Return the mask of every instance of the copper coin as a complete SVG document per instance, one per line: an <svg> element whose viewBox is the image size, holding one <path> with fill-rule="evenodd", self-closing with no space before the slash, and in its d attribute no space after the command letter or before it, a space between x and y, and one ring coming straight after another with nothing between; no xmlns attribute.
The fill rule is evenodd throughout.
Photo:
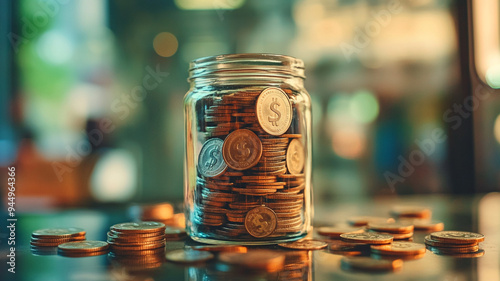
<svg viewBox="0 0 500 281"><path fill-rule="evenodd" d="M477 243L484 241L485 238L483 234L469 232L459 231L440 231L431 233L431 238L438 241L453 244L469 244L474 242Z"/></svg>
<svg viewBox="0 0 500 281"><path fill-rule="evenodd" d="M427 219L431 217L432 213L430 209L425 207L417 206L396 206L391 209L390 214L393 216L397 217L416 218L420 218L424 219L425 218Z"/></svg>
<svg viewBox="0 0 500 281"><path fill-rule="evenodd" d="M322 241L316 240L306 239L304 240L297 241L293 242L283 243L278 244L279 246L290 249L303 250L319 250L327 247L328 243Z"/></svg>
<svg viewBox="0 0 500 281"><path fill-rule="evenodd" d="M58 247L59 250L68 253L94 252L103 251L107 249L108 249L109 245L107 242L101 241L79 241L77 242L69 242L61 244Z"/></svg>
<svg viewBox="0 0 500 281"><path fill-rule="evenodd" d="M244 220L246 229L251 236L258 238L262 238L267 236L271 234L275 231L277 224L277 217L275 212L271 209L263 206L259 206L247 212Z"/></svg>
<svg viewBox="0 0 500 281"><path fill-rule="evenodd" d="M79 236L83 236L85 235L85 231L83 229L79 228L69 227L71 228L58 228L42 229L34 231L32 234L33 237L46 238L59 238L66 237Z"/></svg>
<svg viewBox="0 0 500 281"><path fill-rule="evenodd" d="M208 177L214 177L219 175L223 173L227 167L226 163L223 158L222 152L222 148L224 143L221 139L215 138L210 139L204 143L199 155L198 160L198 170L203 176Z"/></svg>
<svg viewBox="0 0 500 281"><path fill-rule="evenodd" d="M169 261L177 263L195 263L204 262L214 258L213 254L207 251L184 250L175 250L170 252L166 253L166 259Z"/></svg>
<svg viewBox="0 0 500 281"><path fill-rule="evenodd" d="M393 238L393 236L385 234L381 234L366 232L364 233L345 233L340 235L340 236L343 241L350 242L360 243L371 244L388 244L392 242Z"/></svg>
<svg viewBox="0 0 500 281"><path fill-rule="evenodd" d="M439 254L453 254L472 253L476 252L480 249L478 245L472 245L474 246L460 247L436 247L428 246L427 248L433 252Z"/></svg>
<svg viewBox="0 0 500 281"><path fill-rule="evenodd" d="M399 269L403 267L403 261L400 259L391 260L385 259L379 260L368 257L343 257L341 260L341 267L344 269L354 269L370 271L391 271Z"/></svg>
<svg viewBox="0 0 500 281"><path fill-rule="evenodd" d="M366 225L370 222L383 222L385 223L390 222L394 222L396 221L392 218L385 217L365 216L355 216L357 217L352 217L347 220L348 223L354 226L362 226Z"/></svg>
<svg viewBox="0 0 500 281"><path fill-rule="evenodd" d="M454 244L443 242L433 239L432 239L430 235L426 235L424 239L425 239L425 244L430 246L437 247L464 247L473 246L478 244L478 242L473 241L467 244Z"/></svg>
<svg viewBox="0 0 500 281"><path fill-rule="evenodd" d="M415 227L411 224L402 222L391 222L387 223L379 222L369 222L367 226L369 228L368 229L380 232L399 233L406 233L413 232L414 228Z"/></svg>
<svg viewBox="0 0 500 281"><path fill-rule="evenodd" d="M324 236L339 238L341 234L348 233L360 233L364 232L364 229L359 227L342 226L336 227L337 226L333 226L331 227L320 227L316 228L317 233Z"/></svg>
<svg viewBox="0 0 500 281"><path fill-rule="evenodd" d="M256 165L259 161L262 154L262 145L257 135L251 131L246 129L240 129L233 132L226 137L223 147L223 158L228 166L235 170L246 170Z"/></svg>
<svg viewBox="0 0 500 281"><path fill-rule="evenodd" d="M401 242L397 241L387 245L372 245L371 248L372 252L379 254L386 255L419 255L425 253L426 249L424 244L409 242Z"/></svg>
<svg viewBox="0 0 500 281"><path fill-rule="evenodd" d="M279 88L270 87L263 90L258 97L255 110L258 121L263 130L272 135L278 136L284 134L288 129L292 121L292 106L287 94Z"/></svg>

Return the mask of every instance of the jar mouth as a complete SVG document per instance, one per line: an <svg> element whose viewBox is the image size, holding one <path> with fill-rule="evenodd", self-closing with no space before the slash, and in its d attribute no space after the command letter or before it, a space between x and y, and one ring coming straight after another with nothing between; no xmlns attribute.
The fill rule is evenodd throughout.
<svg viewBox="0 0 500 281"><path fill-rule="evenodd" d="M302 60L290 56L273 54L246 53L248 54L228 54L205 57L194 60L190 63L188 81L190 82L198 78L238 77L250 76L254 77L263 76L271 76L287 78L294 77L305 78L304 71L304 64Z"/></svg>

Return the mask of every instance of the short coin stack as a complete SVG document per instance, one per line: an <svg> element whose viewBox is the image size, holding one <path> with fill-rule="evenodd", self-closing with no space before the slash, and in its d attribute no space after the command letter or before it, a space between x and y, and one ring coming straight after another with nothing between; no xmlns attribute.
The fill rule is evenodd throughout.
<svg viewBox="0 0 500 281"><path fill-rule="evenodd" d="M392 235L394 240L402 240L409 239L413 237L413 232L414 228L413 224L402 222L385 223L379 222L370 222L367 226L368 230L375 233L386 234Z"/></svg>
<svg viewBox="0 0 500 281"><path fill-rule="evenodd" d="M425 254L426 250L425 244L402 241L396 241L388 245L372 245L371 248L372 256L377 257L385 258L390 257L394 257L399 258L405 260L422 258Z"/></svg>
<svg viewBox="0 0 500 281"><path fill-rule="evenodd" d="M244 92L229 93L216 98L208 96L206 107L199 119L200 130L206 138L198 157L196 187L194 193L194 209L191 216L195 230L217 239L230 240L244 240L271 237L282 237L288 234L300 233L304 228L304 218L302 214L304 204L306 181L303 172L306 156L303 136L294 111L294 102L292 90L271 87L263 90L249 89Z"/></svg>
<svg viewBox="0 0 500 281"><path fill-rule="evenodd" d="M432 251L433 253L441 255L448 255L458 257L475 257L482 256L485 252L479 248L479 243L484 241L484 235L476 233L459 231L441 231L437 232L434 232L424 238L428 249Z"/></svg>
<svg viewBox="0 0 500 281"><path fill-rule="evenodd" d="M109 245L103 241L79 241L75 242L69 242L58 245L58 251L60 255L70 257L84 257L102 255L107 254Z"/></svg>
<svg viewBox="0 0 500 281"><path fill-rule="evenodd" d="M37 230L32 233L31 240L31 249L34 253L39 254L56 254L58 249L54 248L63 243L77 241L81 241L86 239L86 233L83 229L79 228L69 227L71 228L61 228L43 229Z"/></svg>
<svg viewBox="0 0 500 281"><path fill-rule="evenodd" d="M111 251L117 256L140 256L159 255L164 253L165 239L165 226L163 223L155 222L130 222L126 223L122 223L113 225L107 235L108 237L107 241L110 245Z"/></svg>

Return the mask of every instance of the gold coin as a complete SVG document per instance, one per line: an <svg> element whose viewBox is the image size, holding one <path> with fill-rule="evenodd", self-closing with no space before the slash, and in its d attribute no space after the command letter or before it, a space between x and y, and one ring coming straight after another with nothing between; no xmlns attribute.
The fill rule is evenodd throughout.
<svg viewBox="0 0 500 281"><path fill-rule="evenodd" d="M350 242L360 243L371 244L388 244L392 242L393 238L393 236L385 234L382 234L366 232L364 233L345 233L340 235L340 236L343 241Z"/></svg>
<svg viewBox="0 0 500 281"><path fill-rule="evenodd" d="M402 242L396 241L389 245L372 245L371 248L372 252L375 253L385 255L419 255L425 253L426 249L424 244L409 242Z"/></svg>
<svg viewBox="0 0 500 281"><path fill-rule="evenodd" d="M251 131L246 129L240 129L233 132L227 136L224 142L222 150L223 152L223 157L227 165L234 170L246 170L256 165L260 160L262 153L262 144L257 135Z"/></svg>
<svg viewBox="0 0 500 281"><path fill-rule="evenodd" d="M293 242L283 243L278 244L279 246L290 249L303 250L319 250L327 247L328 243L322 241L316 240L306 239L304 240L297 241Z"/></svg>
<svg viewBox="0 0 500 281"><path fill-rule="evenodd" d="M263 130L271 135L278 136L284 134L288 129L292 121L292 106L286 93L279 88L271 87L263 90L258 97L255 109L258 121Z"/></svg>
<svg viewBox="0 0 500 281"><path fill-rule="evenodd" d="M34 231L32 234L33 237L46 238L59 238L66 237L79 236L83 236L85 235L85 231L83 229L79 228L69 227L71 228L60 228L42 229Z"/></svg>
<svg viewBox="0 0 500 281"><path fill-rule="evenodd" d="M409 239L413 237L414 232L402 233L394 233L384 232L369 230L369 232L381 234L385 234L389 235L393 237L393 240L404 240Z"/></svg>
<svg viewBox="0 0 500 281"><path fill-rule="evenodd" d="M263 206L259 206L247 212L244 221L246 229L251 236L258 238L262 238L271 235L275 231L277 224L277 217L275 212L271 209Z"/></svg>
<svg viewBox="0 0 500 281"><path fill-rule="evenodd" d="M425 240L425 244L430 246L437 247L462 247L473 246L478 244L478 242L473 241L467 244L454 244L443 242L433 239L432 239L430 235L426 235L424 239Z"/></svg>
<svg viewBox="0 0 500 281"><path fill-rule="evenodd" d="M176 250L166 253L166 259L171 262L180 263L197 263L207 261L214 258L213 254L207 251L184 250L180 249L182 250Z"/></svg>
<svg viewBox="0 0 500 281"><path fill-rule="evenodd" d="M413 232L414 228L415 227L411 224L402 222L392 222L388 223L378 222L369 222L367 226L369 228L368 229L380 232L399 233L406 233Z"/></svg>
<svg viewBox="0 0 500 281"><path fill-rule="evenodd" d="M116 224L111 227L111 229L117 232L130 233L146 233L159 232L163 232L165 226L163 223L157 222L145 221L143 222L131 222Z"/></svg>
<svg viewBox="0 0 500 281"><path fill-rule="evenodd" d="M254 269L258 269L270 271L276 271L283 268L285 260L285 255L282 254L275 251L265 250L253 250L246 253L220 253L219 260L225 263L242 267Z"/></svg>
<svg viewBox="0 0 500 281"><path fill-rule="evenodd" d="M101 241L79 241L77 242L69 242L61 244L58 247L59 250L65 252L73 253L90 252L94 252L103 251L107 249L108 249L109 245L107 242Z"/></svg>
<svg viewBox="0 0 500 281"><path fill-rule="evenodd" d="M340 238L340 235L346 233L360 233L364 232L364 228L346 226L342 226L336 227L337 226L334 226L330 227L318 227L316 230L318 234L325 236L331 237Z"/></svg>
<svg viewBox="0 0 500 281"><path fill-rule="evenodd" d="M223 173L227 167L226 163L223 158L222 152L222 148L224 143L221 139L214 138L208 140L204 143L199 155L198 160L198 170L203 176L208 177L214 177L219 175Z"/></svg>
<svg viewBox="0 0 500 281"><path fill-rule="evenodd" d="M472 245L474 246L460 247L436 247L428 246L426 247L434 253L447 255L449 254L453 254L472 253L476 252L480 249L478 245Z"/></svg>
<svg viewBox="0 0 500 281"><path fill-rule="evenodd" d="M293 139L290 143L287 150L286 157L286 163L288 170L290 174L299 174L301 173L304 166L305 158L304 148L300 140L296 139Z"/></svg>
<svg viewBox="0 0 500 281"><path fill-rule="evenodd" d="M431 238L438 241L453 244L469 244L474 242L477 243L484 241L485 238L484 235L476 233L459 231L440 231L431 233Z"/></svg>
<svg viewBox="0 0 500 281"><path fill-rule="evenodd" d="M344 269L354 269L370 271L390 271L400 269L403 265L403 261L400 259L391 260L385 259L379 260L368 257L343 257L341 260L341 267Z"/></svg>

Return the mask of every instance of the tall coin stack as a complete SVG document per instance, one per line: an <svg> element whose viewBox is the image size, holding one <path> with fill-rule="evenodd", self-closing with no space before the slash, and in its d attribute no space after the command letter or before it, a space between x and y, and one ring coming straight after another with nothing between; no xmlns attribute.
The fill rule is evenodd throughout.
<svg viewBox="0 0 500 281"><path fill-rule="evenodd" d="M165 248L165 226L163 223L155 222L127 222L113 225L107 235L107 241L114 256L132 256L139 257L163 255Z"/></svg>
<svg viewBox="0 0 500 281"><path fill-rule="evenodd" d="M306 183L303 171L305 162L306 154L300 121L299 111L294 108L294 93L290 90L271 87L263 90L251 90L223 95L217 98L207 98L204 114L198 122L198 130L204 133L204 143L198 156L197 172L198 176L194 196L194 209L192 215L193 225L208 236L216 239L240 241L253 240L260 238L293 236L304 231L304 192Z"/></svg>

